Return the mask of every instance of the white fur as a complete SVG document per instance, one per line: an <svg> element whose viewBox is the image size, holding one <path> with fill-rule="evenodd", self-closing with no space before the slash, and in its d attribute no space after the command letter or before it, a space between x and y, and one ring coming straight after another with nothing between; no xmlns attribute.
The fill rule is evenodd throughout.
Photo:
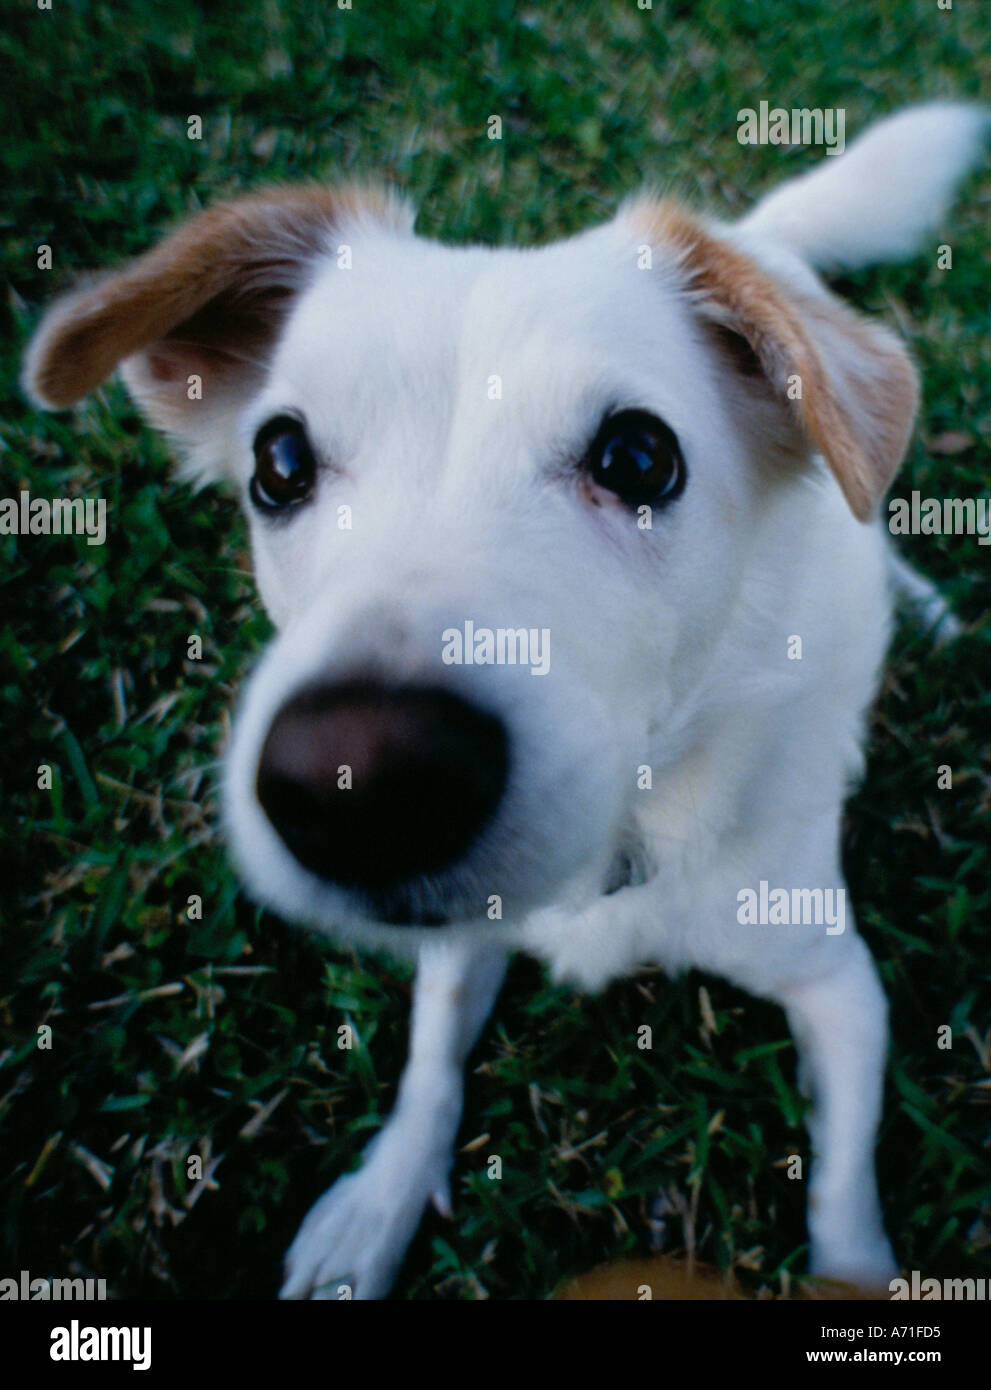
<svg viewBox="0 0 991 1390"><path fill-rule="evenodd" d="M890 638L892 576L900 576L881 523L859 524L821 458L771 465L739 418L739 393L682 288L677 255L640 269L643 229L629 208L608 224L536 251L444 247L365 219L336 227L285 322L266 380L229 430L212 421L197 458L248 487L253 433L272 415L300 411L324 468L313 501L277 527L249 510L258 586L279 631L243 693L228 761L224 808L233 854L250 892L281 915L358 946L383 948L419 961L411 1052L394 1113L356 1173L341 1179L311 1211L290 1251L285 1296L337 1297L341 1281L360 1299L385 1294L430 1197L442 1206L461 1106L461 1069L496 993L506 953L519 947L547 962L554 976L593 990L644 962L715 972L785 1006L814 1098L811 1259L814 1271L882 1284L896 1268L882 1225L872 1162L886 1039L884 997L848 911L845 929L739 924L737 893L760 884L842 890L838 827L845 794L863 767L864 722ZM267 820L254 792L260 749L277 708L310 680L345 680L355 673L442 686L500 715L511 735L512 763L506 794L491 824L459 864L414 888L412 908L446 912L448 927L399 927L371 920L362 897L324 883L298 865ZM938 104L885 121L842 155L767 197L740 225L711 229L775 276L783 293L826 294L812 267L859 264L914 248L975 153L983 116ZM606 410L649 409L676 432L689 467L686 492L644 532L626 507L604 494L594 506L575 466ZM537 679L523 666L443 666L442 632L470 618L480 625L549 629L550 671ZM603 893L621 849L633 863L629 885ZM339 507L352 508L352 530L338 529ZM802 660L788 659L792 638L802 638ZM493 894L502 901L502 920L487 915ZM651 768L651 789L637 787L641 768ZM350 246L351 269L340 268L340 245Z"/></svg>
<svg viewBox="0 0 991 1390"><path fill-rule="evenodd" d="M769 883L843 888L837 829L845 792L862 770L863 716L874 694L890 631L889 550L882 526L857 523L825 468L767 487L750 464L717 369L663 264L647 283L636 263L638 232L624 212L608 225L534 252L442 248L415 238L356 228L351 271L330 258L287 324L267 387L246 416L236 466L245 477L252 430L275 410L302 408L321 447L340 469L300 521L275 536L253 523L258 581L281 632L246 692L230 757L226 813L235 856L251 892L274 909L344 940L420 956L416 1009L430 995L429 1024L420 1016L396 1111L356 1174L342 1179L314 1209L289 1253L286 1296L302 1296L342 1277L358 1298L384 1294L448 1156L458 1122L459 1069L485 1014L479 1007L464 1024L464 990L445 987L452 973L489 994L492 947L522 948L547 961L554 975L594 990L643 962L713 971L785 1006L815 1098L811 1268L823 1274L882 1284L896 1269L882 1225L872 1163L886 1040L884 995L851 919L840 936L812 927L741 927L735 914L739 889ZM461 923L435 930L367 921L359 903L299 869L264 818L252 791L259 746L277 705L315 674L330 680L370 665L392 679L438 681L503 714L517 748L512 783L496 823L447 884ZM856 264L914 247L973 154L980 117L958 107L906 112L766 200L738 227L717 230L789 286L823 294L810 265ZM593 508L550 465L580 449L609 403L651 409L676 430L689 463L689 486L675 508L642 534L620 509ZM440 632L468 615L480 623L550 628L551 673L537 680L518 668L441 667ZM623 837L642 844L641 881L602 897L608 863ZM334 527L339 504L353 506L354 531ZM485 919L489 894L503 897L503 921ZM653 789L637 790L637 767L652 767ZM803 660L787 659L790 636L803 637ZM492 374L502 377L502 400L486 398ZM878 163L895 171L880 197ZM434 1061L417 1058L426 1031Z"/></svg>
<svg viewBox="0 0 991 1390"><path fill-rule="evenodd" d="M867 130L839 159L824 161L810 171L769 194L739 225L746 235L783 242L811 265L826 270L858 267L909 256L917 252L925 236L938 229L957 184L977 159L989 125L989 111L966 103L935 102L909 108Z"/></svg>

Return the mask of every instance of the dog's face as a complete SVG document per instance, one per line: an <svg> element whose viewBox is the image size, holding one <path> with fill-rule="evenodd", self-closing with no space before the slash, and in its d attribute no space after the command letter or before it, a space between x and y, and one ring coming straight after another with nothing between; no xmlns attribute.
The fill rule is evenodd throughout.
<svg viewBox="0 0 991 1390"><path fill-rule="evenodd" d="M226 818L237 864L254 896L284 915L376 944L409 944L440 931L491 931L561 894L594 895L622 884L638 858L638 769L671 766L691 743L740 585L774 494L836 485L810 461L820 452L861 521L898 466L912 420L915 377L897 342L836 304L797 263L781 263L774 279L751 258L667 205L637 204L604 226L541 250L452 249L413 236L405 211L381 199L313 193L254 199L203 215L132 269L58 308L37 338L28 369L34 393L54 405L76 398L122 359L126 382L152 418L178 435L201 473L235 478L249 515L259 590L279 632L249 683L237 718L226 783Z"/></svg>
<svg viewBox="0 0 991 1390"><path fill-rule="evenodd" d="M648 292L631 240L610 227L538 252L451 250L420 240L371 231L349 233L350 269L328 257L290 315L263 389L241 420L236 465L251 522L256 568L264 600L282 631L248 691L233 748L228 789L229 825L242 870L262 898L316 919L357 911L402 920L485 918L489 897L498 894L506 919L543 900L582 870L600 887L627 833L639 766L670 756L680 695L697 683L701 659L731 604L736 541L757 495L717 388L711 359L677 296ZM479 631L526 630L526 652L513 643L514 663L465 664L465 622ZM315 743L331 785L293 813L295 741ZM274 509L258 491L285 460L301 477L299 499ZM273 754L272 726L286 700L316 687L329 692L296 720ZM393 780L362 832L352 830L370 776ZM277 767L271 790L258 777L265 739ZM409 762L409 783L371 764L377 759ZM433 709L403 697L416 691L445 693ZM352 767L352 786L338 789L339 768ZM291 847L329 878L302 870ZM338 802L320 830L320 801Z"/></svg>

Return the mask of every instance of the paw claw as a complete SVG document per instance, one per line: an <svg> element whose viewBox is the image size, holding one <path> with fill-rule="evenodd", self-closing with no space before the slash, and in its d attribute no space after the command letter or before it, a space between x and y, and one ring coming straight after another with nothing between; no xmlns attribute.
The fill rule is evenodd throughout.
<svg viewBox="0 0 991 1390"><path fill-rule="evenodd" d="M449 1183L445 1183L439 1187L431 1194L431 1202L440 1215L447 1220L453 1220L453 1210Z"/></svg>

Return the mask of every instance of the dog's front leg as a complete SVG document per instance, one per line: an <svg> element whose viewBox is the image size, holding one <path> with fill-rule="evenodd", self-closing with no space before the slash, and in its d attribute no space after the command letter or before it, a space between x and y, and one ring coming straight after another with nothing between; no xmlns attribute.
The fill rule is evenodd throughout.
<svg viewBox="0 0 991 1390"><path fill-rule="evenodd" d="M827 939L815 952L816 968L800 953L795 959L803 969L801 983L772 978L781 970L773 935L740 952L741 932L727 903L735 904L742 873L732 860L684 899L653 884L624 888L575 915L548 909L531 919L553 943L554 974L596 989L604 982L588 965L605 959L617 975L628 965L625 943L632 942L639 958L651 958L650 935L657 943L656 957L669 966L707 968L783 1005L798 1049L803 1085L811 1090L813 1102L808 1122L813 1152L808 1209L812 1273L869 1288L885 1287L898 1270L882 1224L873 1154L882 1103L887 1033L887 1003L868 949L854 931ZM792 925L776 931L794 933L810 929ZM808 881L829 882L831 877L813 874ZM594 953L587 949L590 939L598 944Z"/></svg>
<svg viewBox="0 0 991 1390"><path fill-rule="evenodd" d="M835 970L809 982L782 990L777 996L784 1007L797 1046L803 1087L810 1092L812 1104L808 1119L813 1156L808 1203L811 1273L843 1281L868 1289L885 1287L898 1270L883 1227L875 1175L874 1152L882 1102L887 1033L887 1003L869 952L860 937L851 937L845 960Z"/></svg>
<svg viewBox="0 0 991 1390"><path fill-rule="evenodd" d="M361 1169L339 1179L309 1211L288 1253L282 1298L373 1299L385 1296L431 1198L443 1212L449 1209L449 1175L462 1108L464 1063L490 1011L506 970L506 952L486 947L440 944L423 949L419 958L414 994L410 1050L392 1115L364 1153Z"/></svg>

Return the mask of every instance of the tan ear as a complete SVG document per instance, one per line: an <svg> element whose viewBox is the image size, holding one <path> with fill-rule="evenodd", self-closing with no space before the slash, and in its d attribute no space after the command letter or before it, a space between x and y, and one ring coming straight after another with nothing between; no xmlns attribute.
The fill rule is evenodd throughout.
<svg viewBox="0 0 991 1390"><path fill-rule="evenodd" d="M673 249L698 311L711 321L743 337L776 397L792 414L807 440L825 457L855 517L868 521L904 459L918 403L917 375L906 350L891 332L851 310L832 295L801 291L780 285L752 259L713 235L674 202L649 200L634 207L630 214L656 245Z"/></svg>
<svg viewBox="0 0 991 1390"><path fill-rule="evenodd" d="M340 223L371 219L410 231L412 213L385 193L352 188L336 190L313 186L278 189L219 205L197 215L133 263L56 302L42 320L27 350L23 381L30 396L44 408L59 409L75 403L123 364L127 385L153 422L174 432L200 428L242 398L264 371L265 359L293 296L304 286L316 256L332 248L331 231ZM201 379L202 400L189 399L189 376Z"/></svg>

